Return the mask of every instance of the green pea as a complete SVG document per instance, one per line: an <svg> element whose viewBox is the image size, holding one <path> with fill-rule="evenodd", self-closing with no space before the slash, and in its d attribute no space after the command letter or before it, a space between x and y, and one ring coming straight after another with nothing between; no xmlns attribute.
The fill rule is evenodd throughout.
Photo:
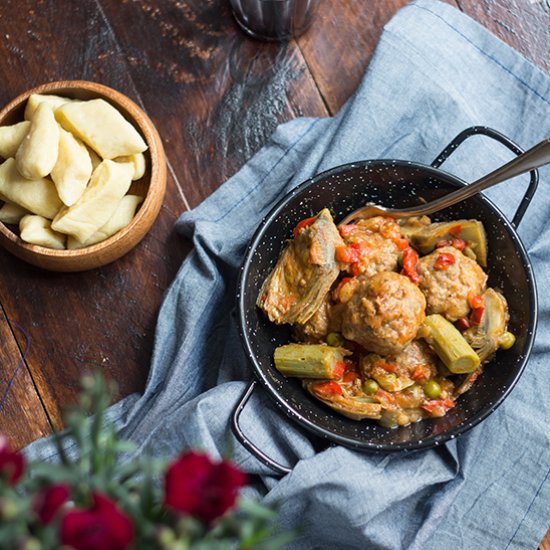
<svg viewBox="0 0 550 550"><path fill-rule="evenodd" d="M504 332L499 339L499 347L505 350L510 349L515 344L516 338L511 332Z"/></svg>
<svg viewBox="0 0 550 550"><path fill-rule="evenodd" d="M363 384L363 390L367 395L371 395L377 392L379 388L379 386L377 382L373 379L367 379Z"/></svg>
<svg viewBox="0 0 550 550"><path fill-rule="evenodd" d="M332 332L327 335L326 339L327 345L335 347L339 347L343 346L344 342L344 338L343 337L340 333L336 332Z"/></svg>
<svg viewBox="0 0 550 550"><path fill-rule="evenodd" d="M441 387L439 383L434 380L429 380L424 387L424 392L426 396L432 399L438 398L441 393Z"/></svg>

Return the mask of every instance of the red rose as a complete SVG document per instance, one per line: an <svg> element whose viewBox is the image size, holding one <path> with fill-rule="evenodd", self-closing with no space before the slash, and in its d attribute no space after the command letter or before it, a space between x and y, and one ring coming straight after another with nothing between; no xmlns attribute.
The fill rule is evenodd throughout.
<svg viewBox="0 0 550 550"><path fill-rule="evenodd" d="M173 510L194 516L206 523L213 521L234 506L239 488L246 484L246 475L226 460L215 464L207 455L194 452L187 452L181 456L168 467L165 478L165 505Z"/></svg>
<svg viewBox="0 0 550 550"><path fill-rule="evenodd" d="M95 491L92 495L93 499L92 507L86 510L75 509L66 513L62 519L60 531L61 543L71 547L75 550L122 550L126 548L134 541L134 531L132 523L128 516L121 511L116 504L105 495Z"/></svg>
<svg viewBox="0 0 550 550"><path fill-rule="evenodd" d="M53 519L56 514L63 505L68 500L70 492L68 486L64 484L59 484L46 487L39 491L34 499L33 508L38 517L43 524L49 524Z"/></svg>
<svg viewBox="0 0 550 550"><path fill-rule="evenodd" d="M23 474L25 463L24 457L20 452L11 450L9 443L6 437L0 435L0 478L3 478L8 484L12 485L16 484Z"/></svg>

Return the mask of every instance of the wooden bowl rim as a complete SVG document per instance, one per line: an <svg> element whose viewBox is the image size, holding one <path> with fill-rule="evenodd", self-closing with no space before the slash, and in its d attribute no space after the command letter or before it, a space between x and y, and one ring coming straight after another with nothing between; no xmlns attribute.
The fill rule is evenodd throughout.
<svg viewBox="0 0 550 550"><path fill-rule="evenodd" d="M136 226L140 226L147 214L151 214L151 222L146 224L136 242L132 242L131 246L121 248L119 257L125 254L143 238L156 218L161 206L166 186L166 178L165 155L160 137L154 124L144 110L126 95L106 85L92 81L80 80L61 80L42 84L27 90L18 95L0 110L0 124L12 111L20 106L33 94L63 94L62 89L82 90L94 93L120 106L131 115L130 123L138 128L144 137L147 144L151 164L150 169L151 173L148 190L137 213L128 225L110 237L98 243L80 249L66 250L58 250L24 242L21 238L9 229L4 223L0 222L0 233L17 247L26 251L38 257L50 258L60 260L72 260L94 256L102 257L100 253L111 248L115 243L125 240L133 231ZM106 263L101 261L97 267ZM118 259L114 257L110 261Z"/></svg>

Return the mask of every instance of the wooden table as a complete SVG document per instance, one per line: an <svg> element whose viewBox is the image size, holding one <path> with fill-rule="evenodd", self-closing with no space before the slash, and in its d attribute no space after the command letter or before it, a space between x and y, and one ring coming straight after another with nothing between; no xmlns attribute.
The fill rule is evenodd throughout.
<svg viewBox="0 0 550 550"><path fill-rule="evenodd" d="M0 249L0 400L19 362L23 362L0 414L0 429L18 448L62 426L61 410L74 400L81 374L97 367L119 384L118 398L143 389L153 345L155 322L162 296L191 246L175 233L172 226L180 213L198 205L260 148L278 123L300 116L326 116L335 114L356 88L373 53L383 26L406 1L324 0L312 31L288 44L262 43L246 38L234 23L226 0L3 0L0 7L0 104L4 104L25 89L52 80L81 79L98 81L124 92L144 108L156 124L167 152L169 177L166 198L159 217L149 235L128 256L105 268L78 274L50 273L31 267ZM549 36L550 12L548 0L448 0L516 49L545 71L550 73Z"/></svg>

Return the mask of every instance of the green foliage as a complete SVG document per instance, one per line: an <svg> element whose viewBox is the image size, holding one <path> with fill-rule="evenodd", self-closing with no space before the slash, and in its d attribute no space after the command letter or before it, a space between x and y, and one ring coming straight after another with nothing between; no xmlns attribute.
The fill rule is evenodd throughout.
<svg viewBox="0 0 550 550"><path fill-rule="evenodd" d="M23 548L27 550L52 550L60 547L60 528L64 514L73 509L90 509L96 492L104 493L130 519L134 530L133 543L126 548L149 550L213 550L238 549L275 550L284 547L293 537L292 533L277 533L276 527L277 513L275 509L244 499L239 499L237 506L208 525L195 517L165 508L163 500L164 492L163 480L168 461L145 456L135 457L132 453L134 446L127 441L119 439L114 427L105 417L114 390L98 375L84 377L78 403L66 416L66 429L52 436L60 458L57 462L32 462L27 464L22 478L15 484L10 485L2 476L2 464L0 460L0 548ZM46 488L62 484L70 489L70 498L58 509L50 523L43 522L37 509L38 494Z"/></svg>

